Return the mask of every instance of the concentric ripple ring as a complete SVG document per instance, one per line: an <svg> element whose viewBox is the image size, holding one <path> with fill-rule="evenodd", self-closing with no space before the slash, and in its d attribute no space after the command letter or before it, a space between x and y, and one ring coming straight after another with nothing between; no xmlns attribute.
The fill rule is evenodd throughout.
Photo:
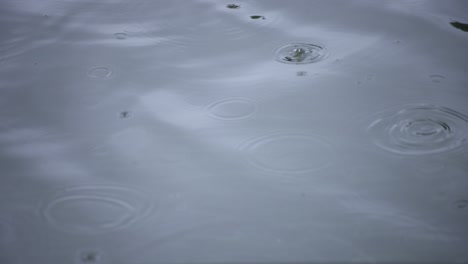
<svg viewBox="0 0 468 264"><path fill-rule="evenodd" d="M423 104L417 105L407 106L400 110L387 110L379 113L377 118L367 127L367 131L375 144L385 150L399 154L417 155L443 152L458 148L467 142L468 136L468 117L460 113L448 108L435 105Z"/></svg>
<svg viewBox="0 0 468 264"><path fill-rule="evenodd" d="M40 212L45 221L54 227L66 232L85 234L99 234L119 230L125 228L150 214L152 206L142 192L134 189L118 185L89 185L66 188L55 194L52 198L45 201L40 208Z"/></svg>
<svg viewBox="0 0 468 264"><path fill-rule="evenodd" d="M227 120L232 120L248 118L250 116L254 113L256 109L256 105L254 101L248 98L236 97L232 97L234 98L229 98L220 100L213 103L209 104L206 108L210 115L212 117L216 119Z"/></svg>
<svg viewBox="0 0 468 264"><path fill-rule="evenodd" d="M323 47L315 44L301 43L294 43L292 44L288 44L279 48L275 52L275 59L280 62L290 64L305 64L318 62L326 58L328 54L327 50Z"/></svg>
<svg viewBox="0 0 468 264"><path fill-rule="evenodd" d="M278 133L257 137L247 141L240 145L240 150L244 151L247 155L248 162L254 166L267 171L283 173L303 173L318 170L326 167L331 164L331 159L333 155L333 150L331 145L324 140L314 135L293 133Z"/></svg>

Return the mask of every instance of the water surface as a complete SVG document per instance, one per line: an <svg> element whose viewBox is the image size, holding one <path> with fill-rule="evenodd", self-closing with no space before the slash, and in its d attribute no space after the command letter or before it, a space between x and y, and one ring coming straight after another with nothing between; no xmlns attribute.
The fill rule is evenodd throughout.
<svg viewBox="0 0 468 264"><path fill-rule="evenodd" d="M0 246L0 262L5 264L30 263L258 263L336 262L373 263L463 263L468 262L468 87L468 5L466 1L249 1L149 1L145 0L63 1L3 0L0 9Z"/></svg>

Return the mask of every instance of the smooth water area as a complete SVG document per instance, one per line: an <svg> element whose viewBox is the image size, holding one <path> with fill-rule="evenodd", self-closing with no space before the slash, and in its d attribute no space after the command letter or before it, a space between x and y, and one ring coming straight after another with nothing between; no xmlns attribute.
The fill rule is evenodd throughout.
<svg viewBox="0 0 468 264"><path fill-rule="evenodd" d="M124 0L1 0L0 11L0 264L46 263L101 264L200 263L468 263L468 1L296 1L252 1L196 0L192 1Z"/></svg>

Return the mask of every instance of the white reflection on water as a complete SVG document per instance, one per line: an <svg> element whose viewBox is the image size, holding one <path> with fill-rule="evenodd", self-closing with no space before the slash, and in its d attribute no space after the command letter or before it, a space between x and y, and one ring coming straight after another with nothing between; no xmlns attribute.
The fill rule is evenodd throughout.
<svg viewBox="0 0 468 264"><path fill-rule="evenodd" d="M336 261L345 260L387 262L450 262L467 259L466 199L468 152L466 140L468 41L465 30L467 6L463 1L398 1L382 3L361 0L336 2L324 1L145 1L60 1L4 0L0 9L0 176L1 194L0 213L13 216L0 224L0 245L9 249L1 252L0 260L48 263L103 263L112 260L143 263L158 261ZM278 63L275 50L296 43L325 47L329 55L313 63L297 64L316 54L299 47L280 56L297 63ZM12 232L18 230L31 235L12 240ZM158 210L149 216L146 209L156 203ZM150 194L134 193L140 187ZM431 107L413 108L430 102Z"/></svg>

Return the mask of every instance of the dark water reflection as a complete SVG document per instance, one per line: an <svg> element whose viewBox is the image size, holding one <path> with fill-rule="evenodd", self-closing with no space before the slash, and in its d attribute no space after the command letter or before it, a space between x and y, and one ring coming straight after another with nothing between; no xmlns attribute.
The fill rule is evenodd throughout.
<svg viewBox="0 0 468 264"><path fill-rule="evenodd" d="M119 1L60 1L4 0L0 6L0 235L0 263L62 263L281 262L467 262L468 180L468 39L465 33L468 7L465 1L317 1Z"/></svg>

